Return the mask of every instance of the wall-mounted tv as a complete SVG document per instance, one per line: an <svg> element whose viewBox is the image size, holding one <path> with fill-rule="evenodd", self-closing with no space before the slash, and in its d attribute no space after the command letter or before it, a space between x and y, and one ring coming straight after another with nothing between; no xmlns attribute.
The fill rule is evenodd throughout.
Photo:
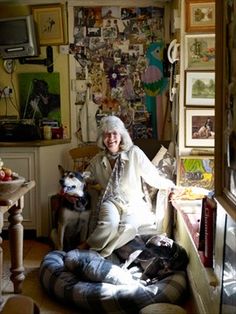
<svg viewBox="0 0 236 314"><path fill-rule="evenodd" d="M34 22L32 14L31 15L23 16L7 18L0 18L0 57L4 59L9 59L25 57L38 56L39 50L37 40L37 35Z"/></svg>

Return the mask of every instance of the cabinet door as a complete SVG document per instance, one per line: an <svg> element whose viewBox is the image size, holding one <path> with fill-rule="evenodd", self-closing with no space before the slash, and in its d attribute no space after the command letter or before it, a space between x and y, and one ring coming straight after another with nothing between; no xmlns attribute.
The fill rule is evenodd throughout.
<svg viewBox="0 0 236 314"><path fill-rule="evenodd" d="M16 172L27 180L35 179L35 152L13 152L9 149L4 149L4 153L2 150L0 153L1 158L4 162L4 166L11 168L15 172ZM23 224L26 229L35 229L36 225L36 191L34 187L30 192L26 194L24 199L23 220ZM8 216L9 215L5 214L4 219L4 227L7 227L8 223Z"/></svg>

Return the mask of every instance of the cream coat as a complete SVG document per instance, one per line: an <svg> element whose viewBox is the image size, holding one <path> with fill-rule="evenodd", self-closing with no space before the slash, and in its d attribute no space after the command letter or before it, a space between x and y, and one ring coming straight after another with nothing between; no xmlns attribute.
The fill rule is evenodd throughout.
<svg viewBox="0 0 236 314"><path fill-rule="evenodd" d="M160 176L156 168L140 148L133 145L129 151L121 153L121 158L124 163L124 172L121 177L119 183L120 194L117 199L113 199L103 203L100 207L97 225L94 231L89 237L87 241L91 248L100 252L103 256L107 256L111 254L113 250L123 245L134 238L138 232L138 228L144 226L153 225L155 218L154 213L150 211L149 203L145 201L145 196L143 192L141 177L151 186L160 189L168 189L175 186L172 181ZM104 152L99 152L92 160L89 166L86 170L91 172L91 179L97 183L105 190L112 171L109 161Z"/></svg>

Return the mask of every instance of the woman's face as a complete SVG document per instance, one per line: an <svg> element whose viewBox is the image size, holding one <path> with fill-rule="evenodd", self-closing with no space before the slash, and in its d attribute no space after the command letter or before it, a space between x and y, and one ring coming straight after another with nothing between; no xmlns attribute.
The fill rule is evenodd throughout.
<svg viewBox="0 0 236 314"><path fill-rule="evenodd" d="M114 131L110 132L104 132L103 136L103 140L104 144L109 151L109 152L113 154L118 152L120 147L121 137L121 136L118 132Z"/></svg>

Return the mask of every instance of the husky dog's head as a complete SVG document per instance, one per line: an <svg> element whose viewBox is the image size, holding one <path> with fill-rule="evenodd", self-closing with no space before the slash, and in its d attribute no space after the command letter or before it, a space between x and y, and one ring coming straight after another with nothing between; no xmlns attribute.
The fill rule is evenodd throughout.
<svg viewBox="0 0 236 314"><path fill-rule="evenodd" d="M61 193L64 194L76 195L77 196L82 197L84 196L85 178L89 176L89 172L85 172L81 173L76 171L70 171L64 170L64 168L60 165L58 165L58 168L61 174L61 178L60 178L59 182L61 186Z"/></svg>

